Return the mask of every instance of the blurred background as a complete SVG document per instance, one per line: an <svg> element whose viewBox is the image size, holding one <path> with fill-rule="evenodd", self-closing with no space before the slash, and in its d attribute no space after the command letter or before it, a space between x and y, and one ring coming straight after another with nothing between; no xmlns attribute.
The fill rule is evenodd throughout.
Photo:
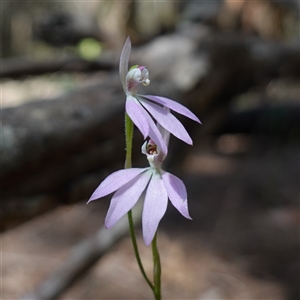
<svg viewBox="0 0 300 300"><path fill-rule="evenodd" d="M2 299L153 299L138 269L126 227L113 231L101 231L111 196L86 205L87 200L99 183L110 173L123 167L125 157L123 128L125 98L118 74L118 61L125 39L129 35L132 41L131 65L144 64L150 72L151 85L140 88L139 93L165 96L180 102L191 109L203 121L201 126L178 116L194 140L193 148L172 137L165 169L181 178L186 184L192 221L186 220L170 205L161 223L158 240L163 268L163 299L299 299L300 260L299 255L299 140L300 136L299 79L299 25L300 7L297 1L227 1L95 1L89 2L21 1L1 2L2 59L1 64L1 242L1 260ZM148 163L140 151L143 140L138 130L134 138L134 167L145 167ZM150 249L144 246L139 223L137 227L138 241L147 272L152 270Z"/></svg>

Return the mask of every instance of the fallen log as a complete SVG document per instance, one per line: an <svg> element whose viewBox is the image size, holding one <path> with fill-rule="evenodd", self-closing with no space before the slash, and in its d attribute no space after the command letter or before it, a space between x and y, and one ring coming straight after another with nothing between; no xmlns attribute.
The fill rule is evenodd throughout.
<svg viewBox="0 0 300 300"><path fill-rule="evenodd" d="M8 59L2 60L1 67L0 78L10 78L17 79L25 76L40 75L48 73L61 72L65 73L76 72L84 72L107 71L114 69L112 68L117 68L117 63L103 59L94 61L90 61L74 57L74 58L65 59L61 60L58 59L45 61L31 61L19 58Z"/></svg>
<svg viewBox="0 0 300 300"><path fill-rule="evenodd" d="M82 149L86 149L100 136L99 142L104 142L114 136L119 130L120 123L123 123L122 117L122 113L124 109L124 95L113 86L106 82L105 87L101 85L88 88L69 94L57 99L42 101L28 103L15 108L7 108L2 110L2 146L1 150L2 160L2 173L1 188L6 187L10 185L10 175L17 179L22 165L27 165L27 177L34 173L36 169L46 169L56 161L60 163L71 153L79 153Z"/></svg>
<svg viewBox="0 0 300 300"><path fill-rule="evenodd" d="M0 188L2 197L3 216L1 225L2 229L17 225L18 220L22 222L36 215L53 208L63 202L69 202L66 192L68 185L87 172L91 172L103 169L110 165L117 165L123 160L125 155L123 138L121 136L123 125L124 96L121 88L114 88L115 84L105 83L105 88L101 85L75 92L58 99L28 103L15 108L2 109L2 143L1 147L2 167Z"/></svg>

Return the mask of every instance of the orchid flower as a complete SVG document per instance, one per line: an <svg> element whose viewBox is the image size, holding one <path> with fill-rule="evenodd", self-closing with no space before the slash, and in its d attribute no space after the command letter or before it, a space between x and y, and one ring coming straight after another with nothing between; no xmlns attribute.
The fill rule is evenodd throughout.
<svg viewBox="0 0 300 300"><path fill-rule="evenodd" d="M188 144L192 145L192 140L184 127L176 117L170 113L170 109L195 121L201 124L200 120L187 108L175 101L164 97L151 95L143 95L137 94L137 87L139 83L146 85L150 84L149 73L145 66L134 65L128 72L128 65L131 48L131 42L129 37L128 37L123 48L120 59L119 70L121 80L126 97L126 112L133 122L144 136L145 140L147 136L165 153L167 153L167 146L164 141L152 118L156 119L160 125L175 136ZM165 110L163 107L169 108Z"/></svg>
<svg viewBox="0 0 300 300"><path fill-rule="evenodd" d="M142 219L143 238L146 245L149 245L152 241L160 221L164 215L166 211L169 198L174 207L186 218L191 219L188 210L186 189L184 183L177 177L161 169L162 163L166 157L166 153L156 144L151 140L145 142L142 147L142 153L146 155L151 167L143 168L138 168L122 169L111 174L99 185L90 198L88 202L98 199L114 192L105 220L105 227L110 228L135 205L145 191ZM158 123L157 127L161 135L166 146L168 145L170 133Z"/></svg>

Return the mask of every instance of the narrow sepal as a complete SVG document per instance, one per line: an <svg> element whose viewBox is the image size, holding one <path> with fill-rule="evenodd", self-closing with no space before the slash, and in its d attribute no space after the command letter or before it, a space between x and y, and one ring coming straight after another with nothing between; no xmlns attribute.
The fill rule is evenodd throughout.
<svg viewBox="0 0 300 300"><path fill-rule="evenodd" d="M187 195L186 188L182 180L175 176L167 172L163 171L162 176L163 182L167 192L169 198L174 207L185 217L189 219L192 219L189 214L188 208Z"/></svg>
<svg viewBox="0 0 300 300"><path fill-rule="evenodd" d="M129 59L131 51L131 42L129 37L127 37L126 41L123 47L120 58L119 67L119 71L120 77L123 87L125 94L127 93L126 80L126 76L128 72L128 67Z"/></svg>
<svg viewBox="0 0 300 300"><path fill-rule="evenodd" d="M151 172L146 171L136 177L124 185L119 189L117 191L112 198L105 220L105 227L109 228L114 225L117 221L131 209L136 203L145 189L151 177Z"/></svg>
<svg viewBox="0 0 300 300"><path fill-rule="evenodd" d="M147 99L155 102L167 107L172 110L193 120L201 124L201 122L198 117L194 114L187 108L179 103L175 101L164 97L151 95L137 95L139 96L143 98L143 97Z"/></svg>
<svg viewBox="0 0 300 300"><path fill-rule="evenodd" d="M157 121L159 124L172 134L181 140L187 143L188 144L192 145L193 143L191 138L184 127L178 119L170 113L169 108L164 108L150 101L148 101L144 99L139 99L142 104Z"/></svg>
<svg viewBox="0 0 300 300"><path fill-rule="evenodd" d="M144 136L144 140L148 135L152 139L155 144L167 155L167 146L159 130L151 117L141 104L134 96L128 95L126 102L126 111L129 116L133 122L138 128Z"/></svg>
<svg viewBox="0 0 300 300"><path fill-rule="evenodd" d="M146 192L143 210L142 221L143 236L145 244L148 245L151 243L158 227L160 221L166 212L168 200L167 192L161 179L159 174L154 174L150 181Z"/></svg>
<svg viewBox="0 0 300 300"><path fill-rule="evenodd" d="M145 113L143 107L142 108L140 104L136 99L136 98L130 95L128 95L126 99L126 112L133 122L137 127L140 130L145 140L149 134L149 124L148 120L145 116Z"/></svg>
<svg viewBox="0 0 300 300"><path fill-rule="evenodd" d="M96 189L92 195L87 203L91 202L92 201L105 196L115 191L137 176L145 170L146 169L140 168L132 168L130 169L125 169L119 170L111 174L107 177L101 183Z"/></svg>

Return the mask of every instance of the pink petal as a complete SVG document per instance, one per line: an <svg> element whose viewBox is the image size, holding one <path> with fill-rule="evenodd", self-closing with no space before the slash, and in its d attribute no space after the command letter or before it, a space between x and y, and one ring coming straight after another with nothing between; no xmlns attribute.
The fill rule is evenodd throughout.
<svg viewBox="0 0 300 300"><path fill-rule="evenodd" d="M138 95L140 96L158 103L169 108L170 109L195 121L201 124L201 122L196 115L192 113L189 109L179 103L175 101L164 97L151 95Z"/></svg>
<svg viewBox="0 0 300 300"><path fill-rule="evenodd" d="M148 120L145 116L145 111L144 109L134 97L130 95L128 95L126 99L126 112L133 122L138 128L142 134L145 140L149 133L149 125Z"/></svg>
<svg viewBox="0 0 300 300"><path fill-rule="evenodd" d="M120 77L123 87L125 94L127 93L126 82L126 76L128 72L128 67L129 59L131 51L131 42L129 37L127 37L125 44L124 44L120 58L119 67L119 71Z"/></svg>
<svg viewBox="0 0 300 300"><path fill-rule="evenodd" d="M149 136L151 139L165 155L166 156L168 152L168 148L167 145L162 136L161 133L148 113L145 111L146 115L147 113L147 117L149 124Z"/></svg>
<svg viewBox="0 0 300 300"><path fill-rule="evenodd" d="M156 232L160 221L165 213L167 208L168 198L167 193L162 180L159 174L153 174L151 180L147 189L144 203L142 219L143 236L145 244L148 245L151 243Z"/></svg>
<svg viewBox="0 0 300 300"><path fill-rule="evenodd" d="M151 177L152 171L148 172L146 171L139 175L123 186L119 189L117 191L112 198L105 220L105 227L109 228L114 225L117 221L133 207L136 203L145 189Z"/></svg>
<svg viewBox="0 0 300 300"><path fill-rule="evenodd" d="M176 118L170 113L169 109L165 109L149 101L143 99L139 99L142 104L157 121L163 127L168 131L178 138L191 145L193 144L192 140L187 132L184 127L177 118Z"/></svg>
<svg viewBox="0 0 300 300"><path fill-rule="evenodd" d="M162 128L161 124L157 123L157 127L161 134L167 146L169 145L170 133L170 132L163 127ZM166 107L163 107L163 109L168 111L170 110Z"/></svg>
<svg viewBox="0 0 300 300"><path fill-rule="evenodd" d="M130 169L123 169L115 172L111 174L105 179L101 183L94 192L90 198L88 202L88 203L92 201L105 196L115 191L124 185L137 176L146 169L142 168L132 168Z"/></svg>
<svg viewBox="0 0 300 300"><path fill-rule="evenodd" d="M144 137L144 139L148 136L152 139L155 144L165 153L167 154L167 146L164 140L163 139L161 134L154 122L148 113L135 97L129 95L127 96L126 107L126 111L129 116L133 122L138 128L140 130Z"/></svg>
<svg viewBox="0 0 300 300"><path fill-rule="evenodd" d="M174 207L185 217L189 219L192 219L189 214L188 209L187 198L187 194L185 186L183 182L177 177L169 173L163 171L162 176L163 182L169 198Z"/></svg>

